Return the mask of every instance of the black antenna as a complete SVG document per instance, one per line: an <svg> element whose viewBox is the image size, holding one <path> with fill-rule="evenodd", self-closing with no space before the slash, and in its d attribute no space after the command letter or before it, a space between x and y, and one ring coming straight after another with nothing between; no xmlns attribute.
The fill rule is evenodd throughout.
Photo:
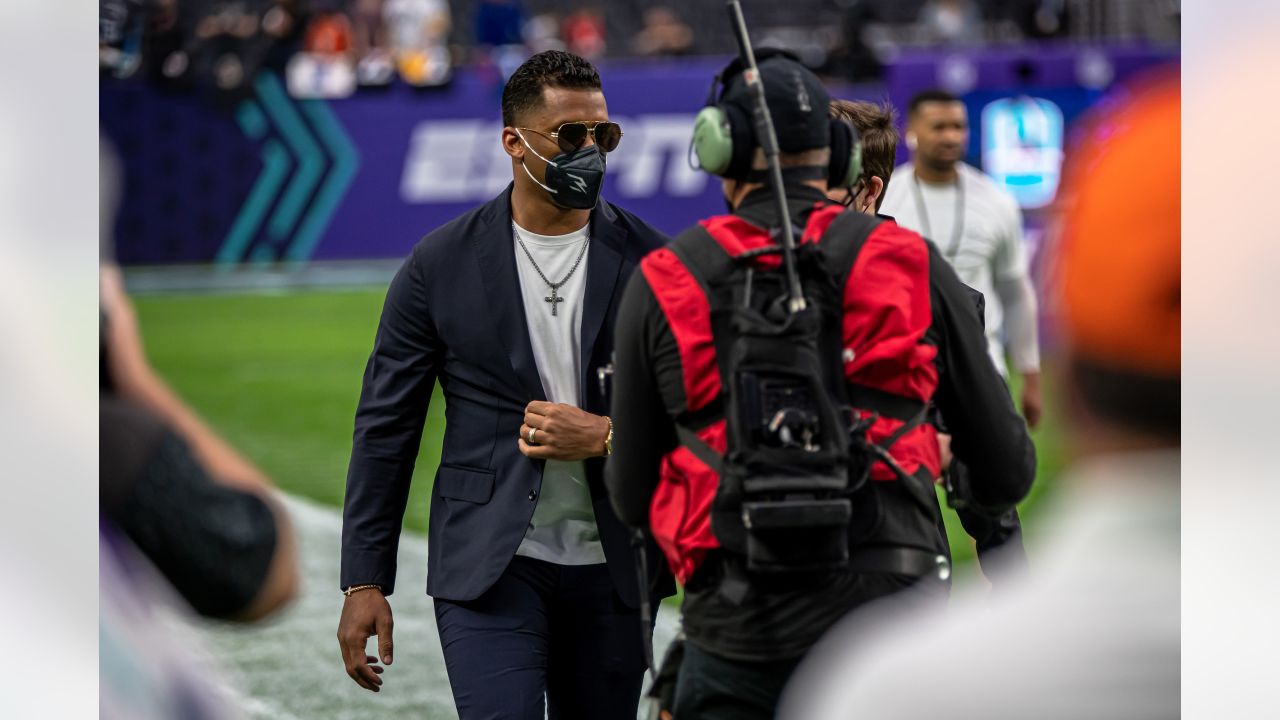
<svg viewBox="0 0 1280 720"><path fill-rule="evenodd" d="M781 229L784 265L788 287L788 312L793 313L803 311L807 306L795 267L795 244L783 181L779 156L779 147L773 122L767 106L765 94L739 0L728 0L727 7L739 49L739 53L744 69L743 76L754 104L753 117L756 133L768 164L769 180L772 185L781 220Z"/></svg>

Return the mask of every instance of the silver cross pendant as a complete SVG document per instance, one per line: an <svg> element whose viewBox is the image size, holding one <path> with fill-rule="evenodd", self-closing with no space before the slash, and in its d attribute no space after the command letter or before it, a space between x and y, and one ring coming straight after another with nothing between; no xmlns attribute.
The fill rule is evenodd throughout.
<svg viewBox="0 0 1280 720"><path fill-rule="evenodd" d="M564 296L557 296L557 288L553 286L551 289L551 295L544 298L544 301L551 304L551 311L553 316L557 316L557 305L562 302L564 302Z"/></svg>

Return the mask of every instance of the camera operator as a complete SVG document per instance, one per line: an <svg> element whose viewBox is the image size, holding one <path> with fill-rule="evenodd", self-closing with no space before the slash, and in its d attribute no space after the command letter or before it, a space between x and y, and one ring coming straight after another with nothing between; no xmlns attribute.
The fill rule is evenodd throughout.
<svg viewBox="0 0 1280 720"><path fill-rule="evenodd" d="M997 511L1011 506L1027 493L1034 473L1035 451L986 350L979 314L967 289L916 233L870 216L848 212L826 199L829 178L850 186L856 160L853 132L828 120L828 94L815 76L788 53L761 50L757 55L765 97L776 127L788 212L808 256L819 255L830 271L837 296L826 309L840 318L840 348L829 348L824 361L838 367L859 417L871 423L867 437L890 447L887 457L871 465L866 505L880 507L879 520L857 525L861 535L845 570L792 582L760 581L741 556L719 543L724 524L712 509L722 478L714 468L735 461L726 450L726 417L736 398L722 390L720 368L725 362L708 295L685 259L699 253L748 265L763 284L778 258L759 251L774 242L768 230L782 222L772 189L764 183L765 158L751 123L752 104L740 64L732 63L718 78L724 89L708 101L712 127L695 128L695 150L704 169L720 174L731 214L708 219L645 259L627 287L618 315L612 419L622 442L607 467L606 484L619 519L654 535L685 590L683 610L686 643L675 690L674 715L678 718L773 718L778 695L796 664L829 627L853 608L912 586L935 588L927 604L945 595L945 552L932 482L941 472L935 429L918 421L929 401L936 402L952 423L954 453L990 481L973 487L975 501ZM715 163L715 152L699 144L702 132L715 134L727 161Z"/></svg>

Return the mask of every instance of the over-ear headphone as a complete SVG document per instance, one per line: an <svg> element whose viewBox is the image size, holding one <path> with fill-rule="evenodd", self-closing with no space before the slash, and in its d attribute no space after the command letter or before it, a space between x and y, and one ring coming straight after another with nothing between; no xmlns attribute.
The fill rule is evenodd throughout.
<svg viewBox="0 0 1280 720"><path fill-rule="evenodd" d="M728 82L743 71L741 59L734 59L713 79L704 108L696 115L691 144L700 168L712 174L732 179L745 179L752 173L751 166L755 148L752 118L736 105L718 102ZM861 146L855 129L845 121L831 119L830 162L828 169L828 186L850 188L861 175ZM792 53L781 49L764 48L756 52L757 65L770 58L780 56L799 62L799 58Z"/></svg>
<svg viewBox="0 0 1280 720"><path fill-rule="evenodd" d="M829 188L850 189L862 175L862 148L859 136L855 128L845 120L831 119L831 135L829 144L830 154L827 182Z"/></svg>
<svg viewBox="0 0 1280 720"><path fill-rule="evenodd" d="M749 173L755 145L752 140L752 119L737 105L717 103L729 79L741 72L741 60L735 59L714 77L704 107L695 118L692 140L692 148L700 168L712 174L727 178L742 179ZM756 57L759 64L767 56L777 55L779 51L762 50Z"/></svg>

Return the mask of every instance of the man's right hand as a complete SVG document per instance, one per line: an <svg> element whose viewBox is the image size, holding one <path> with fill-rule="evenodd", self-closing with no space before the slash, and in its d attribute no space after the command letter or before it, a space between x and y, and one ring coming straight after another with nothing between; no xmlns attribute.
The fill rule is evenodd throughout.
<svg viewBox="0 0 1280 720"><path fill-rule="evenodd" d="M385 669L377 664L380 658L383 663L390 665L393 659L393 645L392 634L393 618L390 605L380 590L374 588L354 593L345 599L340 619L337 635L347 674L360 686L377 693L383 681L380 675ZM378 657L366 655L367 639L373 635L378 635Z"/></svg>

